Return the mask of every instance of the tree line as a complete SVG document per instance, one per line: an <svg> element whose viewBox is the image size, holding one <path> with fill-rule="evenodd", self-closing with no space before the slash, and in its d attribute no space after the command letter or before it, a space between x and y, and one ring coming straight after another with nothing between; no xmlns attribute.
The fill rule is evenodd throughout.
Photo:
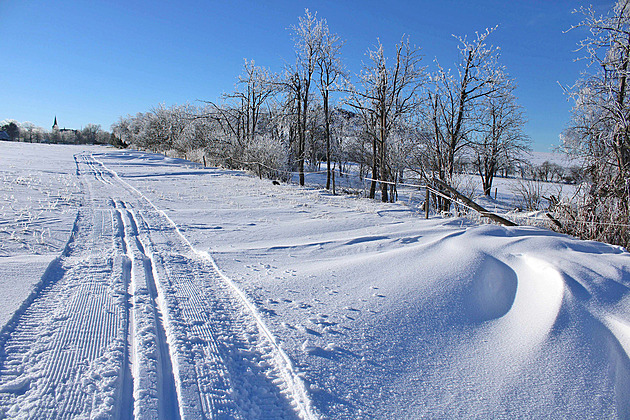
<svg viewBox="0 0 630 420"><path fill-rule="evenodd" d="M450 184L454 180L456 166L465 158L473 161L482 179L485 194L489 195L495 175L515 161L529 146L530 140L523 132L526 116L515 95L516 84L501 64L498 48L488 45L487 40L495 29L489 29L470 38L458 38L459 60L447 70L436 59L433 71L429 71L418 48L405 36L390 51L379 41L366 51L367 60L358 74L351 76L342 62L344 41L328 27L327 21L306 10L291 29L296 59L277 74L257 65L253 60L246 60L234 91L223 95L218 102L207 101L197 105L159 105L146 112L120 118L112 127L113 134L123 143L160 152L174 151L183 155L200 154L203 159L232 168L251 168L262 176L279 177L286 171L297 171L301 186L305 181L305 173L324 164L327 177L326 188L335 189L334 172L350 162L358 164L362 175L371 179L368 196L386 201L395 201L396 187L406 172L424 180L437 178Z"/></svg>
<svg viewBox="0 0 630 420"><path fill-rule="evenodd" d="M0 132L4 132L5 140L38 143L75 144L106 144L110 143L118 145L118 139L113 138L112 134L102 129L100 124L88 124L80 130L71 129L51 130L47 130L38 126L31 122L21 122L11 119L0 121Z"/></svg>
<svg viewBox="0 0 630 420"><path fill-rule="evenodd" d="M186 155L195 153L217 165L255 170L260 176L281 178L291 171L297 172L303 186L306 172L326 165L327 188L335 188L335 171L352 162L359 166L360 174L370 180L369 197L389 201L396 200L396 186L404 177L413 176L426 183L436 178L452 186L461 167L471 167L480 177L484 194L490 195L494 178L516 166L531 142L523 130L527 118L516 97L516 83L501 63L499 49L488 43L496 27L459 39L457 61L445 66L436 58L430 66L425 64L419 50L405 36L395 46L385 46L379 41L366 51L366 59L360 72L351 76L342 61L343 40L329 29L326 21L307 11L291 29L296 59L277 74L246 60L234 91L223 95L219 101L207 101L197 105L158 106L146 112L121 118L111 129L118 142L161 152L174 151ZM550 214L557 230L578 236L627 246L630 242L630 107L628 103L628 73L630 69L630 0L619 0L607 15L598 17L592 9L578 9L584 19L574 28L585 28L590 34L579 46L590 65L576 84L565 91L574 101L573 116L562 136L562 150L580 158L584 165L561 173L552 163L530 169L532 177L547 181L562 178L581 185L574 197L550 197ZM449 200L442 200L443 209L448 209Z"/></svg>

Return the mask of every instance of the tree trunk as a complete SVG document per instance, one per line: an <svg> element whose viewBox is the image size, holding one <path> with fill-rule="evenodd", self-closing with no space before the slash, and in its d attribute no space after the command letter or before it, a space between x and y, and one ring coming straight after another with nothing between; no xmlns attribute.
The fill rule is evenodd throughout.
<svg viewBox="0 0 630 420"><path fill-rule="evenodd" d="M381 202L388 202L388 176L386 158L385 130L385 114L382 110L381 120L380 135L380 154L381 174L380 178L381 182Z"/></svg>
<svg viewBox="0 0 630 420"><path fill-rule="evenodd" d="M377 154L377 139L373 137L373 155L372 174L372 178L369 196L370 200L375 198L376 183L376 179L378 179L378 175Z"/></svg>
<svg viewBox="0 0 630 420"><path fill-rule="evenodd" d="M325 121L326 150L327 170L327 176L326 189L330 189L331 181L331 158L330 135L330 123L328 103L328 93L325 91L323 104Z"/></svg>
<svg viewBox="0 0 630 420"><path fill-rule="evenodd" d="M302 106L301 89L298 88L296 98L297 96L297 108L298 116L297 114L298 124L298 140L297 155L299 178L299 184L303 187L305 183L304 176L304 169L305 135L305 121L303 125L302 110Z"/></svg>

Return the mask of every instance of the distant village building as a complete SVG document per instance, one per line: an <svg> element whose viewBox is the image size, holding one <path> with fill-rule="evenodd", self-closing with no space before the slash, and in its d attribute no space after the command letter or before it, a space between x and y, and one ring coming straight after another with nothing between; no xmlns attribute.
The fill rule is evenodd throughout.
<svg viewBox="0 0 630 420"><path fill-rule="evenodd" d="M53 132L65 133L67 132L75 134L75 135L79 133L80 132L79 130L63 128L61 129L60 130L58 125L56 116L55 115L54 122L52 128Z"/></svg>
<svg viewBox="0 0 630 420"><path fill-rule="evenodd" d="M6 141L10 141L11 139L9 135L6 131L0 131L0 140Z"/></svg>

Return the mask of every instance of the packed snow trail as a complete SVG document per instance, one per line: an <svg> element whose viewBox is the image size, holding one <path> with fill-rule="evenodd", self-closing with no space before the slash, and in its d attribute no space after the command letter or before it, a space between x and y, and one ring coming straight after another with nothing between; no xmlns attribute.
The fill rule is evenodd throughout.
<svg viewBox="0 0 630 420"><path fill-rule="evenodd" d="M87 153L75 156L78 176L87 194L75 222L74 232L63 254L54 260L31 297L2 332L0 339L0 416L24 418L65 418L105 416L119 418L317 418L305 387L292 364L245 295L218 268L209 255L195 250L170 219L137 190Z"/></svg>

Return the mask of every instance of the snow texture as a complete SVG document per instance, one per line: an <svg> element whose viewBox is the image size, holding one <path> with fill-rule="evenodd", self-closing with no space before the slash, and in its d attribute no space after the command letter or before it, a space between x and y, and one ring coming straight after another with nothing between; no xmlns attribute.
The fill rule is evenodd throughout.
<svg viewBox="0 0 630 420"><path fill-rule="evenodd" d="M0 337L0 417L19 418L471 418L630 418L630 255L623 249L595 242L581 241L538 228L477 225L460 218L424 220L404 204L384 204L348 196L332 196L326 191L272 183L238 172L200 166L159 155L102 148L0 143L3 159L0 163L2 209L0 271L3 304Z"/></svg>

